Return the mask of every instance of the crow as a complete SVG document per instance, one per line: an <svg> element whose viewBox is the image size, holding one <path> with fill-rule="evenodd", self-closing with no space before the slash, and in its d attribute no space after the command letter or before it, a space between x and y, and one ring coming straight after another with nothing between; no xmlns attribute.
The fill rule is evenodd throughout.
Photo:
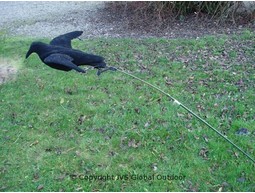
<svg viewBox="0 0 255 193"><path fill-rule="evenodd" d="M42 62L51 67L58 70L67 71L75 70L81 73L86 73L86 71L78 66L82 65L88 65L98 69L97 75L99 76L102 72L109 70L116 71L115 67L107 67L103 57L97 55L89 54L83 52L79 50L73 49L71 45L71 40L79 37L84 31L72 31L74 32L67 33L56 37L48 44L40 42L33 42L30 47L26 55L26 59L33 53L37 53Z"/></svg>

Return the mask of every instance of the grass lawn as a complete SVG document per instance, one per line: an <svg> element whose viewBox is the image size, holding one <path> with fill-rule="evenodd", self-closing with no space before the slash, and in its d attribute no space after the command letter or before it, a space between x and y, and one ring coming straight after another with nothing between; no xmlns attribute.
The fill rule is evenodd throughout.
<svg viewBox="0 0 255 193"><path fill-rule="evenodd" d="M118 72L106 72L97 78L95 69L84 75L73 72L66 73L52 69L42 63L35 53L28 60L24 59L30 44L34 39L19 37L11 38L2 33L0 37L0 57L19 67L16 77L0 86L0 149L0 191L7 191L255 191L254 164L241 153L203 124L172 102L165 96L149 87ZM82 41L74 40L72 47L88 52L105 56L108 64L123 69L159 87L193 110L253 157L255 157L255 91L255 33L247 30L240 35L226 36L211 36L195 39L178 39L174 40L157 38L145 39L90 39ZM236 131L241 128L249 129L249 135L236 135Z"/></svg>

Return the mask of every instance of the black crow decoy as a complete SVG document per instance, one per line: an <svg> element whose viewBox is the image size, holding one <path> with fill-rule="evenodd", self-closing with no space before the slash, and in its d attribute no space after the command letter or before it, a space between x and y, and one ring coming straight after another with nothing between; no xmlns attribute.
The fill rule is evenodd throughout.
<svg viewBox="0 0 255 193"><path fill-rule="evenodd" d="M33 42L30 47L26 55L27 59L33 52L37 53L42 62L51 67L59 70L66 71L75 70L82 73L87 72L78 66L82 65L88 65L98 69L97 75L99 75L103 72L109 70L117 70L113 67L107 67L103 57L95 55L85 53L79 50L73 49L71 45L71 40L79 37L83 32L81 31L72 31L74 32L67 33L56 37L48 44L40 42Z"/></svg>

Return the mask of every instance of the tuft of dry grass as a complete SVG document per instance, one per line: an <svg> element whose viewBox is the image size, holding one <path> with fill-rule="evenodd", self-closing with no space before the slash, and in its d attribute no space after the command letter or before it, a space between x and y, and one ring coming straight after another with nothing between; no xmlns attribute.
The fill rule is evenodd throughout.
<svg viewBox="0 0 255 193"><path fill-rule="evenodd" d="M0 84L2 84L8 80L15 78L15 75L18 71L19 67L21 63L21 61L19 61L16 57L15 59L7 58L0 57Z"/></svg>

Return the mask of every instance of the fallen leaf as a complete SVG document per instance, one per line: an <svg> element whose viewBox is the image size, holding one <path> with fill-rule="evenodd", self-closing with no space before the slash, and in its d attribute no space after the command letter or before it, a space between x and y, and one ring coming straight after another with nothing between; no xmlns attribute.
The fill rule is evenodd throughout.
<svg viewBox="0 0 255 193"><path fill-rule="evenodd" d="M204 106L203 106L200 104L198 104L197 107L198 111L204 111L205 110Z"/></svg>
<svg viewBox="0 0 255 193"><path fill-rule="evenodd" d="M68 149L65 151L61 153L65 154L68 153L68 152L73 150L77 147L73 147Z"/></svg>
<svg viewBox="0 0 255 193"><path fill-rule="evenodd" d="M70 95L74 94L73 93L72 89L70 88L65 88L65 93L66 93Z"/></svg>
<svg viewBox="0 0 255 193"><path fill-rule="evenodd" d="M145 127L149 127L150 125L147 121L144 126Z"/></svg>
<svg viewBox="0 0 255 193"><path fill-rule="evenodd" d="M112 157L117 154L115 153L117 152L112 151L111 151L107 154Z"/></svg>
<svg viewBox="0 0 255 193"><path fill-rule="evenodd" d="M199 156L203 157L204 159L208 159L208 152L209 154L208 148L207 150L204 146L203 149L202 147L199 153Z"/></svg>
<svg viewBox="0 0 255 193"><path fill-rule="evenodd" d="M152 170L155 171L158 169L157 164L158 163L153 163L151 166Z"/></svg>
<svg viewBox="0 0 255 193"><path fill-rule="evenodd" d="M1 186L0 189L0 191L2 191L8 187L6 186Z"/></svg>
<svg viewBox="0 0 255 193"><path fill-rule="evenodd" d="M62 152L61 148L57 147L56 149L55 147L55 153L58 155L62 154Z"/></svg>
<svg viewBox="0 0 255 193"><path fill-rule="evenodd" d="M177 116L180 117L184 117L184 114L178 113L177 111Z"/></svg>
<svg viewBox="0 0 255 193"><path fill-rule="evenodd" d="M37 188L37 190L41 190L45 187L42 185L38 185Z"/></svg>
<svg viewBox="0 0 255 193"><path fill-rule="evenodd" d="M78 158L79 157L81 156L81 152L77 150L76 152L75 150L75 154Z"/></svg>
<svg viewBox="0 0 255 193"><path fill-rule="evenodd" d="M246 181L246 178L245 177L241 177L237 179L237 183L238 182L242 183Z"/></svg>
<svg viewBox="0 0 255 193"><path fill-rule="evenodd" d="M45 149L46 152L50 152L53 151L53 148L51 147Z"/></svg>
<svg viewBox="0 0 255 193"><path fill-rule="evenodd" d="M188 186L186 190L188 192L198 192L198 190L197 185L193 185L193 183L189 180L187 181L188 185Z"/></svg>
<svg viewBox="0 0 255 193"><path fill-rule="evenodd" d="M203 135L203 137L206 143L208 143L208 141L209 141L207 136L205 135Z"/></svg>
<svg viewBox="0 0 255 193"><path fill-rule="evenodd" d="M64 102L64 98L61 98L60 103L61 104L65 103Z"/></svg>
<svg viewBox="0 0 255 193"><path fill-rule="evenodd" d="M137 114L140 114L140 109L138 108L136 108L134 109Z"/></svg>
<svg viewBox="0 0 255 193"><path fill-rule="evenodd" d="M229 187L230 186L227 182L223 182L222 185L224 187Z"/></svg>
<svg viewBox="0 0 255 193"><path fill-rule="evenodd" d="M30 144L29 146L31 147L38 144L39 142L37 139L36 141Z"/></svg>
<svg viewBox="0 0 255 193"><path fill-rule="evenodd" d="M137 146L138 148L141 144L140 140L139 142L137 142L133 139L129 141L128 144L129 147L137 148Z"/></svg>
<svg viewBox="0 0 255 193"><path fill-rule="evenodd" d="M33 178L36 182L39 178L39 174L38 173L34 173Z"/></svg>
<svg viewBox="0 0 255 193"><path fill-rule="evenodd" d="M236 131L236 135L249 135L250 133L247 128L241 128Z"/></svg>
<svg viewBox="0 0 255 193"><path fill-rule="evenodd" d="M85 121L86 117L85 115L80 115L79 120L78 118L78 122L80 125Z"/></svg>
<svg viewBox="0 0 255 193"><path fill-rule="evenodd" d="M65 179L66 175L67 174L62 174L60 175L55 179L61 181Z"/></svg>
<svg viewBox="0 0 255 193"><path fill-rule="evenodd" d="M83 188L81 187L79 187L74 190L79 191L83 190Z"/></svg>

